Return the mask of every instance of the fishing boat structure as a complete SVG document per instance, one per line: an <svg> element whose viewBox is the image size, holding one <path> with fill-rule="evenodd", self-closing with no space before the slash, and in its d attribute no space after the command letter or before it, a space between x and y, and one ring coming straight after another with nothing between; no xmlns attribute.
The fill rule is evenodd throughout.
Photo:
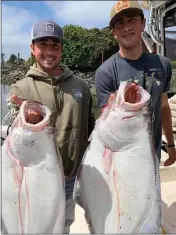
<svg viewBox="0 0 176 235"><path fill-rule="evenodd" d="M150 11L148 27L149 34L152 40L148 42L144 37L144 42L151 53L154 49L152 47L155 42L156 46L156 53L165 56L167 55L166 40L166 35L168 28L172 27L176 27L176 4L175 0L150 1L142 1L142 6ZM168 157L167 150L164 148L167 142L165 137L163 133L162 140L163 147L162 150L160 167L161 187L162 198L163 220L163 233L167 233L167 234L171 233L176 234L176 163L169 167L165 167L164 164L165 161ZM175 143L176 145L176 94L169 99L169 104L171 109L172 115L172 120ZM173 33L175 31L170 31Z"/></svg>
<svg viewBox="0 0 176 235"><path fill-rule="evenodd" d="M166 0L158 1L142 0L141 3L144 8L150 10L150 13L148 25L148 31L150 38L147 37L147 34L143 34L143 38L144 42L150 53L154 53L154 43L156 46L156 53L166 56L166 38L165 36L168 28L171 27L176 26L176 4L175 0ZM162 139L162 154L160 166L161 188L162 197L163 221L163 233L171 234L170 233L176 234L176 163L168 167L164 167L164 163L168 156L165 146L167 143L165 136L163 134ZM4 140L10 131L11 117L10 111L4 118L1 123L1 140ZM172 115L173 131L176 145L176 94L169 99Z"/></svg>

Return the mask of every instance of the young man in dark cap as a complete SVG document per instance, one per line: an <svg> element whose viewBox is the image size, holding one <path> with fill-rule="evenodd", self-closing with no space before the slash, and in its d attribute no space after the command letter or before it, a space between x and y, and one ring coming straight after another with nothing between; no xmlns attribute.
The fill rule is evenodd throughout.
<svg viewBox="0 0 176 235"><path fill-rule="evenodd" d="M60 63L62 54L64 35L62 28L53 21L49 20L50 21L40 21L33 25L31 33L31 49L36 61L36 64L32 66L26 75L25 78L13 85L9 94L8 105L15 116L17 115L20 106L24 99L39 101L48 107L52 112L54 119L54 126L57 131L56 139L61 155L63 163L65 176L66 208L65 233L69 233L71 224L73 223L75 215L75 203L72 196L75 179L77 171L88 143L88 138L94 127L95 121L94 115L92 112L92 99L89 87L84 80L74 75L68 67ZM35 124L40 121L40 116L34 110L30 110L28 116L28 122Z"/></svg>
<svg viewBox="0 0 176 235"><path fill-rule="evenodd" d="M96 89L99 102L101 109L107 106L109 98L111 101L115 95L109 95L117 90L121 81L128 80L136 81L150 93L152 98L152 105L154 112L154 121L153 130L155 149L158 157L160 160L161 156L162 128L166 137L168 145L168 153L169 157L165 163L165 167L174 164L176 160L176 154L172 126L171 111L168 103L167 92L169 91L172 74L171 64L167 58L159 55L146 53L143 49L141 33L144 31L146 21L141 6L138 1L130 0L119 0L112 8L110 16L111 19L109 24L112 29L112 33L118 42L120 47L119 51L112 56L107 60L97 69L95 78L96 82ZM133 82L127 91L126 100L132 103L139 101L140 98L138 88Z"/></svg>

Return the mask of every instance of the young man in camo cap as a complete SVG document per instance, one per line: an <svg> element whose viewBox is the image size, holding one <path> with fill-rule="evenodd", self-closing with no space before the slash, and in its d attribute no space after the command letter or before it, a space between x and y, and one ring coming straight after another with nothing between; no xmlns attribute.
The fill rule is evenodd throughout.
<svg viewBox="0 0 176 235"><path fill-rule="evenodd" d="M30 69L24 78L12 85L7 101L12 113L16 116L19 110L19 107L24 99L39 101L48 107L51 111L55 120L53 125L57 131L56 141L60 151L63 163L65 178L66 208L65 228L64 233L69 233L71 224L74 222L75 216L75 203L72 196L75 178L79 166L88 143L88 138L94 127L95 122L95 118L92 112L92 98L88 84L82 79L74 75L70 69L65 65L61 63L61 59L63 47L64 35L62 28L55 22L50 20L48 20L35 23L32 28L31 35L31 47L32 53L35 58L36 62ZM35 110L30 110L27 118L29 122L34 124L40 122L40 116L36 114Z"/></svg>

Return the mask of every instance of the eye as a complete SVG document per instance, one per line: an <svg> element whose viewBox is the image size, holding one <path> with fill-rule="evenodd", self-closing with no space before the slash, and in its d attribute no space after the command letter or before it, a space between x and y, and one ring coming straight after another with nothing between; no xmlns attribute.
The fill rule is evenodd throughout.
<svg viewBox="0 0 176 235"><path fill-rule="evenodd" d="M41 46L45 46L47 44L45 42L41 42L39 45Z"/></svg>
<svg viewBox="0 0 176 235"><path fill-rule="evenodd" d="M116 23L116 27L119 27L123 25L124 23L124 21L119 21L121 22Z"/></svg>

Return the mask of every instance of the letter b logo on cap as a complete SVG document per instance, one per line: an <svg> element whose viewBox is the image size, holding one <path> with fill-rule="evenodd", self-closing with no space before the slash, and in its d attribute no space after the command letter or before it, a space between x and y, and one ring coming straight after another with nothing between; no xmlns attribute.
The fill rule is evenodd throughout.
<svg viewBox="0 0 176 235"><path fill-rule="evenodd" d="M54 32L54 24L52 23L46 23L46 31L53 32Z"/></svg>

